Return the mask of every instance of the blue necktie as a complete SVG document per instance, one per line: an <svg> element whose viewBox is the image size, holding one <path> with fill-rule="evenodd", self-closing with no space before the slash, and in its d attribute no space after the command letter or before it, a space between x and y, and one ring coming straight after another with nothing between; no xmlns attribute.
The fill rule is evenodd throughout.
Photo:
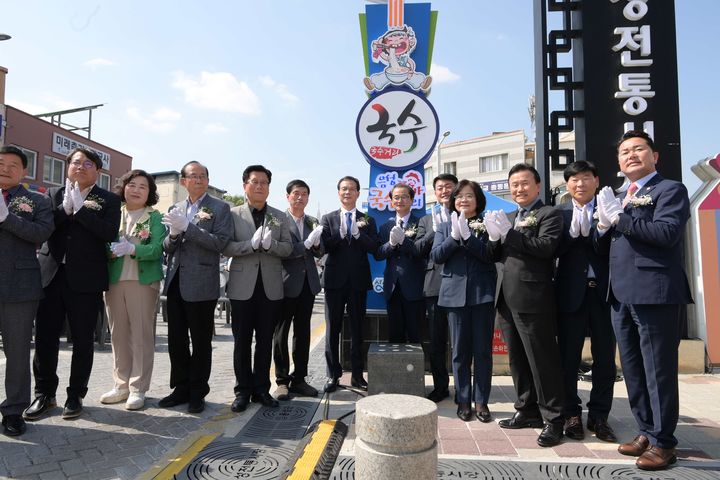
<svg viewBox="0 0 720 480"><path fill-rule="evenodd" d="M347 234L347 240L349 244L351 242L352 234L352 213L350 212L346 212L346 216Z"/></svg>

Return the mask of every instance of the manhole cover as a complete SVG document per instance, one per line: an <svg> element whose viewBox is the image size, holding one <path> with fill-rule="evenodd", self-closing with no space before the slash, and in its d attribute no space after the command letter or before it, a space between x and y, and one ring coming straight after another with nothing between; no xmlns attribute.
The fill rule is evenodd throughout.
<svg viewBox="0 0 720 480"><path fill-rule="evenodd" d="M239 440L244 438L253 439L259 438L268 439L284 439L293 440L301 438L310 423L320 401L310 402L294 401L288 405L284 405L277 408L262 408L239 433L235 438Z"/></svg>
<svg viewBox="0 0 720 480"><path fill-rule="evenodd" d="M218 480L251 478L256 480L275 479L293 452L294 448L282 446L267 447L269 446L247 444L241 445L236 442L226 442L222 443L212 443L201 452L186 468L183 473L176 475L177 479L197 479Z"/></svg>

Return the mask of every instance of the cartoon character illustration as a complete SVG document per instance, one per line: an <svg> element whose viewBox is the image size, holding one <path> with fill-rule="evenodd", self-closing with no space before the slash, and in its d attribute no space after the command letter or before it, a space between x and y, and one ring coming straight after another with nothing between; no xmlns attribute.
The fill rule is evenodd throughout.
<svg viewBox="0 0 720 480"><path fill-rule="evenodd" d="M383 90L388 84L399 85L405 84L416 90L421 90L426 93L429 89L433 78L416 71L415 63L410 56L417 43L415 33L411 27L404 25L400 27L393 27L372 43L372 60L376 63L382 63L387 66L382 72L374 74L364 79L365 88L370 92Z"/></svg>

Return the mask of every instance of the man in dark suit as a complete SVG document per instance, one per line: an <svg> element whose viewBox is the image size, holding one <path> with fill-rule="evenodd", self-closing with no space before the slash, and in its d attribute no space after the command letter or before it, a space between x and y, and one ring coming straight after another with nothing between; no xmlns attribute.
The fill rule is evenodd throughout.
<svg viewBox="0 0 720 480"><path fill-rule="evenodd" d="M564 395L563 412L565 419L564 435L580 441L584 438L582 419L582 407L577 388L578 373L586 332L590 330L592 360L592 387L588 404L587 427L601 440L612 442L616 441L616 437L607 420L611 408L616 375L615 354L615 340L610 319L610 309L606 297L608 281L608 256L600 252L595 233L597 223L595 212L595 193L600 185L596 167L591 162L577 161L568 165L564 171L564 177L571 200L556 207L563 217L563 235L556 254L558 258L556 282L558 321L558 340L563 370Z"/></svg>
<svg viewBox="0 0 720 480"><path fill-rule="evenodd" d="M630 442L620 445L619 453L637 457L636 465L643 470L661 470L676 462L675 448L678 442L674 435L679 415L678 374L678 353L681 331L681 311L692 299L683 264L683 237L689 216L689 200L686 188L682 183L664 178L655 171L658 156L652 139L644 132L630 131L623 135L617 150L620 169L631 183L622 201L607 187L598 194L599 217L598 233L609 246L609 282L608 297L611 303L612 321L618 343L630 405L638 427L638 435Z"/></svg>
<svg viewBox="0 0 720 480"><path fill-rule="evenodd" d="M365 320L367 291L372 287L368 254L374 254L379 245L375 223L371 216L357 210L356 205L360 192L360 182L356 177L347 176L340 179L337 185L341 208L323 216L321 222L323 229L322 238L327 254L322 280L325 291L326 344L325 351L328 378L324 388L326 392L335 391L342 373L339 356L339 344L344 312L347 305L351 337L351 365L352 369L351 386L367 390L367 383L363 377L362 342L362 324Z"/></svg>
<svg viewBox="0 0 720 480"><path fill-rule="evenodd" d="M545 206L540 198L541 180L535 168L526 164L517 164L509 170L509 186L512 197L519 207L508 219L502 211L486 215L486 228L503 265L503 277L497 307L501 317L501 326L509 351L509 361L517 398L515 404L516 414L510 419L500 420L499 425L503 428L537 428L546 423L536 443L545 448L559 444L563 436L562 389L560 358L556 337L555 294L553 279L555 251L562 235L563 219L559 212L549 206Z"/></svg>
<svg viewBox="0 0 720 480"><path fill-rule="evenodd" d="M419 240L425 236L423 228L411 211L415 191L407 184L399 183L393 187L390 193L392 206L397 214L382 225L379 234L380 246L374 257L378 260L386 260L384 273L383 294L386 301L389 324L389 343L421 343L421 323L423 315L423 283L425 263L419 248Z"/></svg>
<svg viewBox="0 0 720 480"><path fill-rule="evenodd" d="M107 244L116 238L120 222L120 200L118 196L95 185L102 162L96 152L83 148L76 148L67 156L68 168L65 188L51 188L48 193L51 200L54 216L55 231L43 245L38 256L45 296L40 302L36 318L35 353L33 363L36 397L23 415L26 420L38 420L50 408L56 405L55 396L59 381L56 373L58 360L60 334L67 318L72 338L73 349L67 399L62 415L66 419L78 417L82 412L82 399L86 394L93 361L93 346L96 322L102 303L102 293L108 289Z"/></svg>
<svg viewBox="0 0 720 480"><path fill-rule="evenodd" d="M438 299L442 275L442 265L435 264L430 257L436 230L441 223L450 220L449 204L451 193L459 181L453 174L443 173L434 178L433 186L437 204L434 208L432 213L421 218L419 223L425 234L419 242L419 248L423 256L427 261L423 289L427 314L431 372L433 377L433 389L427 398L437 403L449 396L449 373L447 368L446 357L448 334L448 322L446 310L438 306Z"/></svg>
<svg viewBox="0 0 720 480"><path fill-rule="evenodd" d="M282 260L284 297L282 301L281 318L276 327L273 338L273 348L277 389L274 396L279 400L288 400L290 393L301 396L315 397L319 392L306 382L310 345L310 324L315 297L320 290L320 283L315 260L324 256L324 249L321 239L323 229L316 218L305 214L305 209L309 201L310 187L302 180L297 179L288 183L286 190L289 207L286 214L289 221L292 246L291 254ZM288 347L288 337L291 324L293 329L292 353ZM292 354L294 370L290 372L290 354Z"/></svg>
<svg viewBox="0 0 720 480"><path fill-rule="evenodd" d="M47 240L54 228L51 204L47 197L38 193L29 191L19 183L27 173L27 158L23 151L14 146L2 146L0 150L0 187L3 197L0 201L0 328L6 360L5 371L5 399L0 405L3 433L9 436L22 435L27 428L21 414L30 403L31 391L30 356L33 321L42 292L40 269L36 254L36 246Z"/></svg>
<svg viewBox="0 0 720 480"><path fill-rule="evenodd" d="M167 299L168 321L168 350L171 368L170 375L170 387L174 390L157 404L162 408L170 408L188 402L188 413L201 413L205 406L204 398L209 392L209 381L212 359L212 339L214 324L214 311L220 292L219 270L220 254L232 236L232 221L228 204L207 194L209 175L207 167L196 161L190 161L181 168L180 184L188 191L188 197L172 206L163 217L163 222L169 229L169 235L164 239L163 246L167 256L167 270L163 288ZM192 354L189 348L192 341Z"/></svg>

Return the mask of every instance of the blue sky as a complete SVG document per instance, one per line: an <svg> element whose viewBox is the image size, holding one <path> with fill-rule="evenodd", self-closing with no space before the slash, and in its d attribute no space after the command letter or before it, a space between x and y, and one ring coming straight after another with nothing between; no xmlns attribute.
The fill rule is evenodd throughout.
<svg viewBox="0 0 720 480"><path fill-rule="evenodd" d="M0 31L14 38L0 44L0 64L8 68L6 102L31 114L102 103L107 105L94 112L93 139L134 156L134 167L154 171L178 169L186 161L197 160L209 165L212 184L233 193L242 193L241 172L250 163L262 163L273 171L270 204L285 208L284 185L294 177L304 178L311 186L310 212L337 208L336 180L346 174L356 175L366 187L369 169L356 144L354 129L356 117L366 98L362 84L364 72L358 18L366 2L359 0L301 1L296 0L230 1L34 1L5 0L0 8ZM533 67L532 1L433 0L432 5L439 15L434 51L432 102L439 115L442 131L451 130L448 142L486 135L492 132L522 129L531 137L526 101L534 88ZM676 0L682 149L685 182L693 192L699 183L688 167L720 150L717 115L720 105L716 21L720 16L720 0Z"/></svg>

